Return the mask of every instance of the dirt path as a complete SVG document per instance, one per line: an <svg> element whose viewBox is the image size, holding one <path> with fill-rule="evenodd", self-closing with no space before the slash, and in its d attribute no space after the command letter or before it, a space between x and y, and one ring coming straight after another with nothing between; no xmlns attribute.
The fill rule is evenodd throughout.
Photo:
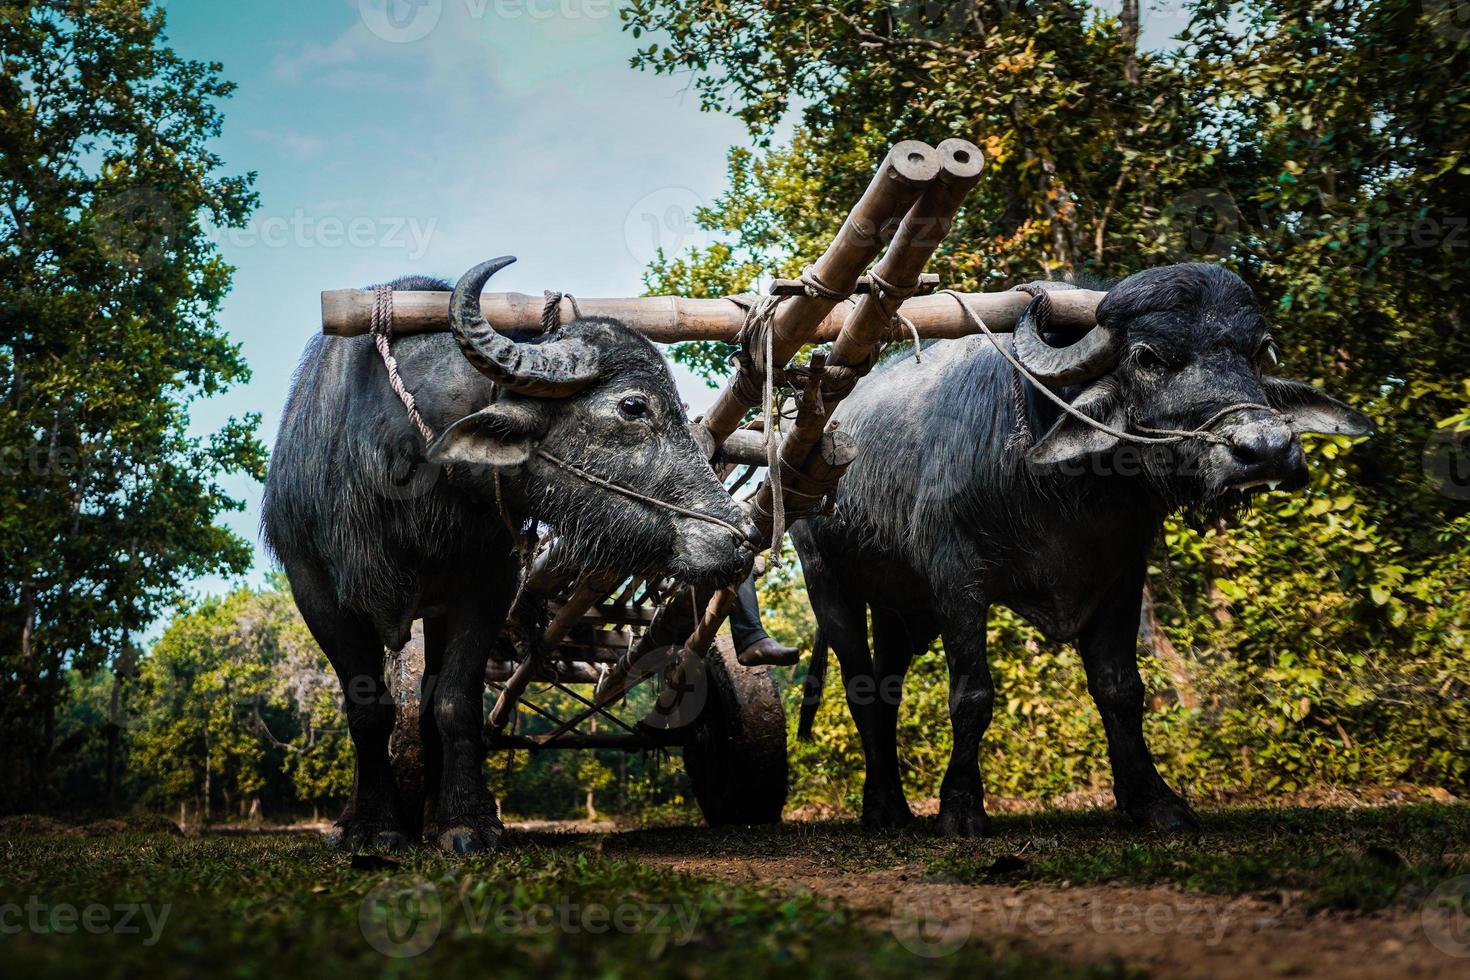
<svg viewBox="0 0 1470 980"><path fill-rule="evenodd" d="M999 950L1042 952L1077 964L1117 959L1160 977L1236 978L1272 976L1351 978L1470 977L1470 939L1463 917L1452 910L1369 914L1309 913L1293 906L1293 895L1226 897L1188 893L1169 887L1088 886L1078 887L962 885L922 880L923 869L902 867L849 874L802 859L755 859L665 854L639 846L639 859L659 862L679 871L790 890L805 889L837 902L895 935L919 956L942 957L967 942L983 942Z"/></svg>

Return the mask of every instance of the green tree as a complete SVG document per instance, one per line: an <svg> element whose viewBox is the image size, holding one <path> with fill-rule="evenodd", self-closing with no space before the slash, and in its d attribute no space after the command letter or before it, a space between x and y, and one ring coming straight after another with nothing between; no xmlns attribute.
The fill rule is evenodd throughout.
<svg viewBox="0 0 1470 980"><path fill-rule="evenodd" d="M284 582L278 578L264 590L241 589L177 615L141 665L138 704L143 706L131 726L129 744L135 779L154 803L192 803L205 818L219 812L214 805L222 803L225 815L237 814L254 798L268 792L273 804L293 809L302 804L317 810L328 801L342 799L351 789L353 759L335 676L301 620Z"/></svg>
<svg viewBox="0 0 1470 980"><path fill-rule="evenodd" d="M254 207L253 175L227 176L209 145L222 126L217 103L233 90L214 65L183 59L165 45L163 12L145 0L20 0L0 9L0 461L0 793L0 809L43 802L52 767L58 716L71 670L89 673L109 663L176 598L180 583L202 574L242 571L251 560L248 544L215 523L221 512L241 507L218 483L223 474L261 474L264 456L254 416L229 421L207 437L189 436L189 405L249 376L240 353L215 320L233 273L207 234L210 226L240 226Z"/></svg>

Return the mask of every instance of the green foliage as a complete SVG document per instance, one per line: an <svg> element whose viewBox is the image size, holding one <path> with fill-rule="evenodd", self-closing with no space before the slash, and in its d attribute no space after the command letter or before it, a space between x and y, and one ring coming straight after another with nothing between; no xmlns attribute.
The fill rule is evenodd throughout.
<svg viewBox="0 0 1470 980"><path fill-rule="evenodd" d="M227 815L249 798L266 794L269 802L289 809L340 801L351 790L353 759L336 678L306 628L282 582L267 590L240 589L221 599L211 599L176 617L141 665L136 703L142 705L128 732L132 772L144 800L158 803L193 802L204 817L221 801Z"/></svg>
<svg viewBox="0 0 1470 980"><path fill-rule="evenodd" d="M1143 639L1143 666L1153 708L1147 723L1168 775L1198 797L1236 791L1281 793L1320 783L1414 782L1470 791L1466 717L1470 463L1470 340L1464 308L1470 289L1470 82L1470 36L1447 6L1406 1L1195 3L1192 21L1169 52L1134 52L1129 26L1087 4L700 4L679 0L634 0L624 26L644 43L633 64L660 72L692 72L706 107L734 111L762 138L784 117L798 121L790 143L758 152L732 151L727 192L695 218L722 243L717 249L656 261L648 285L711 294L740 290L756 275L789 275L823 248L886 147L896 139L968 135L985 149L988 169L930 268L957 288L994 289L1043 275L1116 276L1165 261L1220 260L1246 276L1273 317L1285 374L1317 384L1373 416L1378 430L1370 440L1312 439L1313 484L1300 494L1268 497L1234 526L1193 530L1171 521L1151 574L1154 628ZM990 785L1009 794L1048 794L1107 781L1100 731L1076 659L999 609L990 630L1000 701L984 764ZM911 792L932 796L948 749L943 666L935 657L916 664L900 728ZM797 799L853 803L861 757L833 678L814 746L796 749ZM787 618L785 640L811 634L789 580L778 577L764 591ZM725 375L724 356L686 348L675 355L710 377Z"/></svg>
<svg viewBox="0 0 1470 980"><path fill-rule="evenodd" d="M258 418L232 419L211 435L190 435L189 404L248 377L246 363L215 321L233 272L220 258L208 227L241 226L256 203L251 176L225 176L209 144L222 127L216 104L233 90L212 65L184 60L163 44L163 13L145 0L29 2L7 3L0 15L0 407L0 774L0 810L46 800L60 709L67 698L69 672L93 673L131 649L129 636L143 630L175 600L181 582L204 574L242 571L250 561L249 545L214 522L222 511L240 508L219 482L228 473L262 474L264 452L254 433Z"/></svg>

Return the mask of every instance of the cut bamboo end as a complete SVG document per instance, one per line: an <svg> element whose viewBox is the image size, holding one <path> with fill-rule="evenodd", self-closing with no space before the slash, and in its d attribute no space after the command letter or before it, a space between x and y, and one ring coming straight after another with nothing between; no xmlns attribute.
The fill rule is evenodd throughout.
<svg viewBox="0 0 1470 980"><path fill-rule="evenodd" d="M950 179L969 180L977 180L983 169L985 160L982 151L971 141L956 137L952 137L941 142L936 148L944 175Z"/></svg>

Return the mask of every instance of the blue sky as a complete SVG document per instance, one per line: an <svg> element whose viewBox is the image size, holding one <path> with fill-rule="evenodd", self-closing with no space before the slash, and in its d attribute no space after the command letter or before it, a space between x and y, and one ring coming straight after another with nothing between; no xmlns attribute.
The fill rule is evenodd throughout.
<svg viewBox="0 0 1470 980"><path fill-rule="evenodd" d="M248 3L174 0L167 5L169 42L186 57L217 61L240 89L224 106L227 126L218 146L230 172L257 171L261 205L248 231L218 233L223 254L238 270L221 324L243 347L254 374L252 382L195 407L195 428L207 432L229 415L261 411L265 438L273 438L292 369L305 342L318 328L321 290L358 286L412 271L454 277L488 256L516 253L521 261L497 277L493 288L536 294L549 287L588 296L638 295L642 271L658 245L681 250L704 240L685 220L690 209L721 192L727 149L750 141L734 119L700 111L686 79L652 76L626 66L635 42L621 30L613 0L392 0L396 19L385 17L384 0L252 0ZM260 486L242 478L229 485L249 509L226 518L229 525L255 543ZM703 386L685 374L680 386L696 408L709 399ZM197 591L218 591L228 583L210 578L193 584ZM258 581L267 567L261 557L251 578Z"/></svg>

